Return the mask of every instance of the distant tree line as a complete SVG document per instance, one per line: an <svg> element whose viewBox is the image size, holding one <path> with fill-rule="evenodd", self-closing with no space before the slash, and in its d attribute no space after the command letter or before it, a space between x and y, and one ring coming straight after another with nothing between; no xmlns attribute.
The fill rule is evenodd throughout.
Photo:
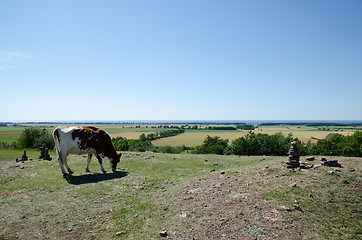
<svg viewBox="0 0 362 240"><path fill-rule="evenodd" d="M112 137L112 141L117 151L138 151L142 152L147 151L161 152L174 153L180 153L184 151L189 148L184 146L182 147L173 147L169 146L165 147L157 147L152 144L152 141L157 139L174 136L185 132L185 129L179 128L177 129L167 130L154 133L147 134L147 135L143 134L137 139L129 139L121 137L113 138Z"/></svg>
<svg viewBox="0 0 362 240"><path fill-rule="evenodd" d="M147 134L142 134L139 139L128 139L120 137L111 139L117 151L149 151L165 153L184 153L184 152L201 154L238 155L259 155L282 156L286 156L290 148L290 142L296 141L301 155L347 156L354 157L362 157L362 131L356 131L353 135L346 136L339 134L335 134L327 139L321 139L314 143L310 141L306 143L302 142L297 138L294 138L292 134L285 136L280 132L272 135L250 132L246 136L235 139L231 143L226 139L222 139L218 136L214 137L208 136L204 139L203 144L195 147L177 146L179 147L167 146L157 147L152 144L152 140L173 136L184 133L185 129L179 128ZM14 149L39 148L44 142L49 149L54 149L54 144L52 136L46 129L42 129L30 127L25 129L17 140L11 144L2 142L0 144L0 149Z"/></svg>
<svg viewBox="0 0 362 240"><path fill-rule="evenodd" d="M209 126L207 127L200 130L237 130L236 127L230 126Z"/></svg>
<svg viewBox="0 0 362 240"><path fill-rule="evenodd" d="M362 124L362 123L353 123L349 124L335 123L317 123L319 122L311 123L300 122L286 123L281 123L276 122L274 123L261 123L260 126L268 126L285 125L291 125L296 126L294 125L309 126L315 127L324 126L361 126Z"/></svg>
<svg viewBox="0 0 362 240"><path fill-rule="evenodd" d="M255 126L252 124L239 124L235 127L238 129L243 130L255 130Z"/></svg>

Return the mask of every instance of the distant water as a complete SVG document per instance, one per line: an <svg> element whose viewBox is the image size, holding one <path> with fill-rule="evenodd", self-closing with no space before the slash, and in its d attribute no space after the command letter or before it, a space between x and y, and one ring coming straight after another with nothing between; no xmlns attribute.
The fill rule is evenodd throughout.
<svg viewBox="0 0 362 240"><path fill-rule="evenodd" d="M121 120L117 121L101 120L79 120L75 121L70 120L66 121L14 121L17 123L43 123L41 124L50 123L61 123L72 124L70 123L79 124L91 123L94 124L100 123L117 124L199 124L203 123L214 124L225 124L229 123L233 124L242 123L250 124L273 123L328 123L351 124L362 123L362 120Z"/></svg>

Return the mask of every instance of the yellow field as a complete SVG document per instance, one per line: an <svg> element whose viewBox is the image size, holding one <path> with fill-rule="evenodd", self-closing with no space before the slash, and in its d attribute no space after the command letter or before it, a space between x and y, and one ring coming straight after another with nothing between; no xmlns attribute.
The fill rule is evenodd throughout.
<svg viewBox="0 0 362 240"><path fill-rule="evenodd" d="M173 146L178 146L183 145L193 147L202 144L207 135L213 136L218 136L223 139L229 139L229 143L233 140L245 136L249 131L219 131L221 132L214 131L210 132L206 131L195 131L193 132L186 132L180 135L156 140L152 142L155 146L162 146L166 145ZM338 133L344 135L350 135L354 133L354 131L345 131L341 132L331 131L319 131L294 129L272 128L265 128L262 130L257 130L253 131L257 134L260 133L271 135L280 132L285 136L291 133L296 137L302 141L307 143L310 139L313 143L317 141L316 139L322 139L326 137L330 133Z"/></svg>
<svg viewBox="0 0 362 240"><path fill-rule="evenodd" d="M218 136L223 139L228 139L230 144L232 140L245 136L249 132L240 130L234 131L208 130L186 130L186 132L177 136L159 139L152 142L155 146L163 146L167 145L172 146L179 146L183 145L193 147L197 146L202 144L204 139L209 135L213 137ZM350 128L340 129L331 127L330 131L321 131L316 127L283 125L285 126L261 126L254 131L256 134L261 133L271 135L280 132L285 136L291 133L303 142L311 141L316 143L317 139L324 139L329 133L336 133L344 135L352 135L356 131ZM149 134L169 130L162 128L158 128L158 125L114 125L111 124L107 125L95 125L98 127L108 132L113 137L118 137L120 136L129 139L138 139L141 134ZM24 127L2 127L0 133L0 142L5 142L10 143L16 140L20 135ZM48 126L49 131L53 130L54 126ZM199 125L199 127L205 128L209 125ZM40 127L36 125L32 125L30 126Z"/></svg>

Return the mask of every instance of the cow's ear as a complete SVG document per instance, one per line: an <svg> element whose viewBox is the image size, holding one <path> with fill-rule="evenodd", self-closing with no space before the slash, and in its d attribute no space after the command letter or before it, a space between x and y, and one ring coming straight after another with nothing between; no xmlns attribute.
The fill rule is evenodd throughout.
<svg viewBox="0 0 362 240"><path fill-rule="evenodd" d="M118 156L121 157L122 155L122 153L119 153Z"/></svg>

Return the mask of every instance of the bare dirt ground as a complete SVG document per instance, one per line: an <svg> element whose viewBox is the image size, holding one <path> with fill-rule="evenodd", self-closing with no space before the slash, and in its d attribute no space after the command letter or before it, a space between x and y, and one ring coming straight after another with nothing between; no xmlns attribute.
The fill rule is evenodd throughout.
<svg viewBox="0 0 362 240"><path fill-rule="evenodd" d="M339 209L345 200L337 199L332 196L340 194L361 194L361 162L346 161L342 161L343 168L330 168L319 165L315 168L293 172L284 168L284 163L275 163L267 162L257 166L251 167L238 171L216 171L206 177L197 179L174 196L177 200L174 206L179 209L177 216L173 218L173 223L169 225L171 238L178 239L332 239L361 239L361 221L356 222L349 214L361 213L361 202L357 201L350 205L353 210L347 213L343 212L335 214L345 214L349 215L346 219L334 219L338 221L350 221L348 225L357 227L355 232L346 234L326 220L330 215L323 212ZM331 235L325 234L326 229L337 232ZM347 179L355 179L354 184L350 183ZM280 194L275 199L273 194ZM182 226L181 230L176 226ZM331 217L336 218L333 213ZM346 223L343 227L348 227Z"/></svg>
<svg viewBox="0 0 362 240"><path fill-rule="evenodd" d="M122 162L123 169L116 174L100 174L98 163L92 162L91 169L93 173L84 173L85 157L74 157L70 159L71 168L77 173L73 176L62 178L56 162L32 161L26 163L4 162L0 165L1 176L0 207L0 239L294 239L361 239L362 185L362 158L337 157L343 168L332 168L320 165L318 160L313 162L314 168L292 171L285 168L286 157L255 156L251 157L182 154L178 155L145 153L125 153Z"/></svg>

